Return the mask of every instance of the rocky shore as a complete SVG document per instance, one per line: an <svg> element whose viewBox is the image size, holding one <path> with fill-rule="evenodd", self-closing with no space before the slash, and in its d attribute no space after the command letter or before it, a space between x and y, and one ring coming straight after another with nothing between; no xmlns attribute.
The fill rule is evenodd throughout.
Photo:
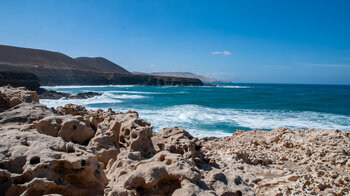
<svg viewBox="0 0 350 196"><path fill-rule="evenodd" d="M350 132L334 130L301 130L279 129L271 131L236 131L231 137L196 139L180 127L165 128L159 132L153 132L151 124L139 118L138 112L132 111L122 113L111 110L105 111L100 110L90 111L82 106L68 105L54 109L40 104L36 92L23 89L25 88L0 87L0 195L42 195L49 194L72 195L182 195L218 195L222 196L247 195L350 195Z"/></svg>
<svg viewBox="0 0 350 196"><path fill-rule="evenodd" d="M38 95L40 99L63 99L61 98L68 99L84 99L91 98L96 96L100 96L102 94L94 92L79 93L75 95L74 95L67 93L59 92L51 90L47 90L42 88L40 88L39 93L39 95Z"/></svg>

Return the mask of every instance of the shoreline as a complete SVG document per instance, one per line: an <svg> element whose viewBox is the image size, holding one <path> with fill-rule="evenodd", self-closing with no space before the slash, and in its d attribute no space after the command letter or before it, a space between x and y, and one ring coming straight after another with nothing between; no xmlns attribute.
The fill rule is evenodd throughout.
<svg viewBox="0 0 350 196"><path fill-rule="evenodd" d="M43 100L43 103L47 104L51 107L55 107L62 106L68 103L79 104L92 109L102 109L106 110L110 107L115 110L125 112L130 109L138 111L143 117L154 125L159 131L161 127L172 126L181 126L197 137L209 136L211 130L221 131L223 133L232 133L235 129L250 130L252 129L269 130L280 127L287 127L293 129L307 129L311 128L324 129L329 129L350 130L347 121L350 117L348 113L334 112L338 109L330 108L329 112L324 110L323 111L314 110L305 111L293 110L293 108L259 109L239 108L238 104L217 107L213 104L206 104L204 99L199 96L193 97L193 101L189 101L191 93L198 91L204 92L200 94L209 97L213 95L216 90L218 93L229 91L233 97L235 92L249 92L260 91L253 89L237 89L228 90L217 87L206 89L200 87L196 88L176 87L178 88L148 87L131 87L125 88L122 86L115 87L79 88L81 86L74 86L75 90L62 87L51 89L66 92L83 92L92 91L100 93L104 95L86 100L57 101ZM162 96L177 100L170 102L166 100L161 100ZM217 129L213 126L217 125L223 126ZM203 131L204 136L198 136ZM152 106L153 103L161 103L156 105ZM181 101L184 97L187 101ZM244 103L245 100L237 100ZM284 104L290 104L286 100ZM270 104L268 108L274 108ZM211 128L205 128L206 124ZM162 117L157 119L158 115ZM254 85L249 87L254 88Z"/></svg>
<svg viewBox="0 0 350 196"><path fill-rule="evenodd" d="M267 131L256 130L235 132L232 136L221 138L212 137L199 139L194 137L180 127L165 128L159 132L153 132L151 124L141 119L136 111L121 112L96 110L88 111L85 107L71 104L53 109L40 104L37 93L21 88L0 87L1 108L0 117L0 144L0 177L4 180L0 184L1 190L7 190L7 195L36 194L111 195L147 195L151 194L168 195L243 195L334 194L339 195L350 194L350 132L334 130L294 130L283 128Z"/></svg>

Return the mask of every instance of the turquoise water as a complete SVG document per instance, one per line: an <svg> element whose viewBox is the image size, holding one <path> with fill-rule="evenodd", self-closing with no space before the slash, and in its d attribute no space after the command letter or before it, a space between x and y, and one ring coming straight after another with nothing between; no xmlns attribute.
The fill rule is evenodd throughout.
<svg viewBox="0 0 350 196"><path fill-rule="evenodd" d="M135 110L139 112L141 118L145 119L151 123L156 131L166 127L181 126L195 136L199 137L210 136L223 136L230 135L237 129L261 129L270 130L278 127L332 129L350 130L350 86L340 85L297 85L275 84L219 84L219 87L181 87L159 86L133 86L129 85L121 86L117 85L105 86L57 86L44 88L62 92L75 93L94 91L103 95L85 100L41 100L41 102L51 107L55 107L69 103L80 104L92 109L106 109L111 108L116 111L122 111Z"/></svg>

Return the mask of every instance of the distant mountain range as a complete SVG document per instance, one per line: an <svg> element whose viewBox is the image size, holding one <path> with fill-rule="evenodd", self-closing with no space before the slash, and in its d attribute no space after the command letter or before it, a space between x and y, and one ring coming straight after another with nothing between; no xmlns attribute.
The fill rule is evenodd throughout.
<svg viewBox="0 0 350 196"><path fill-rule="evenodd" d="M132 73L139 74L147 74L151 75L166 76L180 77L187 78L195 78L200 80L205 83L230 83L230 81L227 81L219 80L211 78L197 74L196 74L189 72L156 72L146 73L138 72L134 72Z"/></svg>
<svg viewBox="0 0 350 196"><path fill-rule="evenodd" d="M64 54L50 51L1 45L0 46L0 69L4 71L23 71L33 73L39 78L41 85L93 85L120 84L145 85L191 85L193 86L204 85L199 79L193 78L168 76L152 75L141 75L131 73L122 67L102 57L91 58L87 57L72 58Z"/></svg>
<svg viewBox="0 0 350 196"><path fill-rule="evenodd" d="M68 56L61 53L35 49L15 47L10 46L0 45L0 63L29 68L37 68L60 69L75 69L83 71L109 72L114 72L126 74L131 74L128 71L116 64L104 58L99 57L95 58L81 57L74 59Z"/></svg>

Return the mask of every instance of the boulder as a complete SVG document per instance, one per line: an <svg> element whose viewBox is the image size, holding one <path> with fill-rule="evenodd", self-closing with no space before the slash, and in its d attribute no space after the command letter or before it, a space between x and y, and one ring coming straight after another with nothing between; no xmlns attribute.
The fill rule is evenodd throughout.
<svg viewBox="0 0 350 196"><path fill-rule="evenodd" d="M0 124L4 125L5 124L16 124L21 125L34 123L32 122L42 119L47 116L49 116L56 115L56 111L52 109L47 108L45 105L37 103L22 103L18 105L1 113L0 114Z"/></svg>
<svg viewBox="0 0 350 196"><path fill-rule="evenodd" d="M34 122L34 126L38 131L40 133L56 137L58 136L62 138L66 141L71 141L75 143L88 145L87 144L94 135L95 135L95 131L91 127L87 125L82 116L75 116L69 115L61 116L58 115L54 116L49 116L38 121Z"/></svg>
<svg viewBox="0 0 350 196"><path fill-rule="evenodd" d="M88 112L84 106L72 104L66 104L66 105L62 107L63 106L61 106L56 109L60 114L65 115L69 114L74 115L84 115L88 113L86 112Z"/></svg>
<svg viewBox="0 0 350 196"><path fill-rule="evenodd" d="M4 86L0 87L0 109L2 110L6 110L11 108L24 102L29 103L38 103L39 101L37 94L35 91L30 91L23 87L18 88L14 88L8 85L9 86Z"/></svg>
<svg viewBox="0 0 350 196"><path fill-rule="evenodd" d="M107 195L121 195L125 194L130 195L170 195L177 189L181 188L181 183L183 180L187 180L192 183L199 183L201 176L181 155L168 152L169 151L163 151L158 153L150 159L143 160L131 159L125 157L130 157L130 153L120 153L117 160L114 163L107 174L110 182L106 191Z"/></svg>
<svg viewBox="0 0 350 196"><path fill-rule="evenodd" d="M103 193L107 180L101 166L98 161L96 156L90 152L84 147L65 141L58 137L52 137L32 131L21 132L17 130L1 131L0 134L0 173L1 181L0 185L2 192L6 195L39 195L50 194L73 195L103 195Z"/></svg>
<svg viewBox="0 0 350 196"><path fill-rule="evenodd" d="M153 144L151 139L152 133L152 128L151 124L144 120L138 118L138 113L134 111L129 111L124 115L120 114L116 116L116 121L120 122L121 126L120 125L119 142L120 147L126 148L127 150L131 152L135 151L139 151L143 157L147 157L153 155L154 151Z"/></svg>
<svg viewBox="0 0 350 196"><path fill-rule="evenodd" d="M104 120L98 124L96 133L94 138L90 141L88 145L98 157L100 161L106 165L110 160L114 161L120 151L120 147L130 152L140 152L140 156L147 157L153 155L154 151L152 142L151 138L152 132L152 128L149 123L143 120L138 118L138 114L135 112L128 112L125 114L120 113L104 118L103 116Z"/></svg>
<svg viewBox="0 0 350 196"><path fill-rule="evenodd" d="M177 153L183 155L184 158L188 159L190 158L198 162L202 160L203 156L203 155L200 151L201 147L198 143L197 145L198 138L195 138L186 131L183 129L179 127L174 127L172 128L165 128L161 131L158 133L153 133L153 135L152 140L156 150L159 151L166 150L172 153Z"/></svg>
<svg viewBox="0 0 350 196"><path fill-rule="evenodd" d="M109 161L116 158L120 151L119 140L119 136L121 123L111 118L106 118L104 121L99 124L95 135L91 140L88 145L88 146L97 156L99 161L103 163L105 167Z"/></svg>

